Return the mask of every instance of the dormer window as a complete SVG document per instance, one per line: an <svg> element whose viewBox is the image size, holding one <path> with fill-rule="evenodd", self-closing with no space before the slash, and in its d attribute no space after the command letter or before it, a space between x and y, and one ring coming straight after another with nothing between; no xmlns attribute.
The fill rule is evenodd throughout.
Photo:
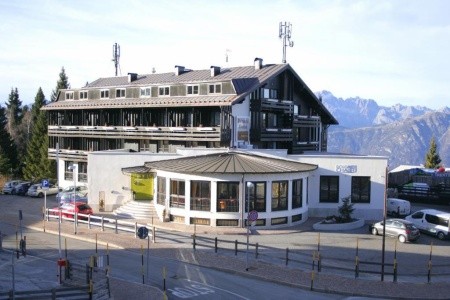
<svg viewBox="0 0 450 300"><path fill-rule="evenodd" d="M218 84L210 84L209 87L209 94L218 94L222 93L221 90L221 85L220 83Z"/></svg>
<svg viewBox="0 0 450 300"><path fill-rule="evenodd" d="M109 97L109 90L105 89L106 90L101 90L100 93L100 98L103 99L108 99Z"/></svg>
<svg viewBox="0 0 450 300"><path fill-rule="evenodd" d="M125 98L126 90L123 88L118 88L120 89L116 89L116 98Z"/></svg>
<svg viewBox="0 0 450 300"><path fill-rule="evenodd" d="M141 88L140 92L140 96L143 97L151 97L151 87L144 87L146 88Z"/></svg>
<svg viewBox="0 0 450 300"><path fill-rule="evenodd" d="M80 91L79 94L79 99L82 100L87 100L88 98L88 91Z"/></svg>
<svg viewBox="0 0 450 300"><path fill-rule="evenodd" d="M199 93L199 85L187 85L187 89L186 94L189 95L198 95Z"/></svg>
<svg viewBox="0 0 450 300"><path fill-rule="evenodd" d="M158 88L159 92L159 96L170 96L170 87L168 86L162 86Z"/></svg>
<svg viewBox="0 0 450 300"><path fill-rule="evenodd" d="M74 92L72 91L68 92L66 92L65 95L65 100L73 100L74 98Z"/></svg>

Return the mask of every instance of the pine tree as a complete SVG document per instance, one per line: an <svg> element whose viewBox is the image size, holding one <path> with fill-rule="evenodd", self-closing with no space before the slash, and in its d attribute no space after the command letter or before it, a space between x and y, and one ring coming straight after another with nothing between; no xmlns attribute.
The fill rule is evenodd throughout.
<svg viewBox="0 0 450 300"><path fill-rule="evenodd" d="M23 112L22 103L19 97L18 89L16 88L12 88L8 100L7 104L6 102L7 111L8 127L8 131L13 138L13 139L17 136L18 132L16 132L16 130L17 126L21 123L23 115Z"/></svg>
<svg viewBox="0 0 450 300"><path fill-rule="evenodd" d="M52 162L48 158L48 146L47 125L46 112L41 110L33 127L32 136L27 149L27 153L25 159L25 165L23 169L23 174L25 179L35 181L47 178L54 178L54 168Z"/></svg>
<svg viewBox="0 0 450 300"><path fill-rule="evenodd" d="M7 129L8 121L6 117L6 112L4 107L0 106L0 173L3 175L9 175L15 177L17 173L18 160L17 157L17 150L13 140Z"/></svg>
<svg viewBox="0 0 450 300"><path fill-rule="evenodd" d="M425 158L425 165L424 163L425 168L429 168L434 169L439 167L441 162L441 159L437 151L437 147L436 142L434 137L433 136L430 142L430 146Z"/></svg>
<svg viewBox="0 0 450 300"><path fill-rule="evenodd" d="M32 124L34 124L39 116L40 110L46 103L45 96L41 88L40 86L35 97L35 100L32 106L31 113L31 120Z"/></svg>
<svg viewBox="0 0 450 300"><path fill-rule="evenodd" d="M65 72L65 70L63 66L59 75L59 79L57 82L56 89L52 91L51 99L51 103L52 102L56 101L57 97L57 94L60 89L69 89L70 87L70 83L68 82L68 78Z"/></svg>

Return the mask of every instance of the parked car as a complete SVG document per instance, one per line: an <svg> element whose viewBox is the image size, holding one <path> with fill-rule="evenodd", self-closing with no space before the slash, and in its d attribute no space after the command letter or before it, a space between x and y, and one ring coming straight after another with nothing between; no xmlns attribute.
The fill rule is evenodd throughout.
<svg viewBox="0 0 450 300"><path fill-rule="evenodd" d="M32 184L31 182L22 182L18 184L13 188L13 189L11 193L14 194L21 195L25 195L27 192L29 188Z"/></svg>
<svg viewBox="0 0 450 300"><path fill-rule="evenodd" d="M63 217L70 218L74 218L74 211L78 214L91 215L93 214L93 210L87 203L81 202L76 202L74 206L74 203L65 203L62 205L53 209L53 213L54 215L58 215L58 211L57 210L61 209L62 218ZM77 216L77 219L86 219L86 217L82 216Z"/></svg>
<svg viewBox="0 0 450 300"><path fill-rule="evenodd" d="M59 190L57 186L53 184L50 184L48 188L46 189L43 188L41 183L37 183L39 184L34 184L30 186L28 190L26 195L33 197L44 197L46 191L47 196L48 195L53 195L57 194Z"/></svg>
<svg viewBox="0 0 450 300"><path fill-rule="evenodd" d="M17 185L23 181L19 180L11 180L13 181L9 181L4 184L2 191L3 194L12 194L12 192L16 185Z"/></svg>
<svg viewBox="0 0 450 300"><path fill-rule="evenodd" d="M56 197L57 201L62 202L61 199L69 197L70 192L72 195L72 199L73 201L73 196L74 186L68 186L59 192ZM76 185L76 191L82 194L87 195L88 190L87 186L82 185L78 185L77 187Z"/></svg>
<svg viewBox="0 0 450 300"><path fill-rule="evenodd" d="M88 202L87 193L88 192L76 192L74 196L74 192L72 191L73 192L58 193L59 197L59 201L60 205L63 205L65 203L70 203L74 201L74 197L76 202L81 202L86 203Z"/></svg>
<svg viewBox="0 0 450 300"><path fill-rule="evenodd" d="M411 205L409 201L407 200L400 199L396 198L387 198L386 208L387 212L387 215L397 217L404 217L410 214L411 212Z"/></svg>
<svg viewBox="0 0 450 300"><path fill-rule="evenodd" d="M437 236L438 239L443 240L450 237L450 229L449 227L450 213L445 212L433 209L423 209L425 210L420 210L406 217L405 219L411 222L421 230L421 231Z"/></svg>
<svg viewBox="0 0 450 300"><path fill-rule="evenodd" d="M402 243L409 241L416 241L420 236L420 232L418 228L412 223L403 219L386 219L385 232L386 236L396 237ZM370 230L373 235L383 235L383 221L381 221L376 223L372 224Z"/></svg>

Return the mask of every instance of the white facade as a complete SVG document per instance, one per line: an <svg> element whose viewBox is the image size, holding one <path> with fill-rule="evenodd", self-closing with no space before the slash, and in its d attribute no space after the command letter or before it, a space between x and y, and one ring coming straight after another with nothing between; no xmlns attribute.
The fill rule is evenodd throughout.
<svg viewBox="0 0 450 300"><path fill-rule="evenodd" d="M187 224L191 224L193 219L209 219L211 226L216 226L216 220L239 220L238 226L245 224L246 214L243 206L245 202L243 193L246 182L251 181L266 181L266 212L259 212L258 219L265 219L265 227L270 227L279 219L286 217L287 222L277 226L287 226L294 225L291 217L295 216L296 224L306 221L309 216L320 217L338 214L338 208L342 203L342 198L350 196L352 176L370 177L370 203L355 203L353 216L367 220L376 220L382 218L384 207L384 196L386 176L387 158L383 157L330 154L325 153L296 155L287 155L285 150L248 150L249 153L281 158L316 165L317 169L311 172L306 172L275 174L216 174L209 176L178 173L156 170L153 195L155 195L154 205L161 219L165 210L166 215L175 216L174 220ZM97 211L100 206L100 200L104 201L103 206L106 211L111 211L133 198L130 186L130 176L122 173L121 168L141 166L146 162L184 157L186 156L210 154L216 152L225 151L221 149L179 149L176 154L160 154L140 152L107 151L90 153L88 157L88 170L89 204ZM169 207L169 192L167 192L164 206L157 203L156 199L157 191L156 176L164 177L166 181L166 188L170 186L170 179L177 179L185 181L185 208ZM239 182L239 212L217 212L217 183L221 181L230 181ZM195 211L190 209L190 180L211 181L211 207L209 211ZM271 211L271 181L288 180L288 210ZM320 203L320 176L339 176L339 201L335 203ZM303 203L300 208L290 209L292 201L291 196L292 180L303 179Z"/></svg>

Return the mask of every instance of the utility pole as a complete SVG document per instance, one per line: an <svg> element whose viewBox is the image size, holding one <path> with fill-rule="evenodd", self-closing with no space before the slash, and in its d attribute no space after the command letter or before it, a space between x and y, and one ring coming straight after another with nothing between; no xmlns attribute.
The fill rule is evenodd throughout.
<svg viewBox="0 0 450 300"><path fill-rule="evenodd" d="M289 22L280 22L279 27L279 38L282 39L283 43L283 56L282 63L286 63L286 49L289 45L289 47L293 47L295 42L291 41L290 41L292 29L292 24Z"/></svg>

